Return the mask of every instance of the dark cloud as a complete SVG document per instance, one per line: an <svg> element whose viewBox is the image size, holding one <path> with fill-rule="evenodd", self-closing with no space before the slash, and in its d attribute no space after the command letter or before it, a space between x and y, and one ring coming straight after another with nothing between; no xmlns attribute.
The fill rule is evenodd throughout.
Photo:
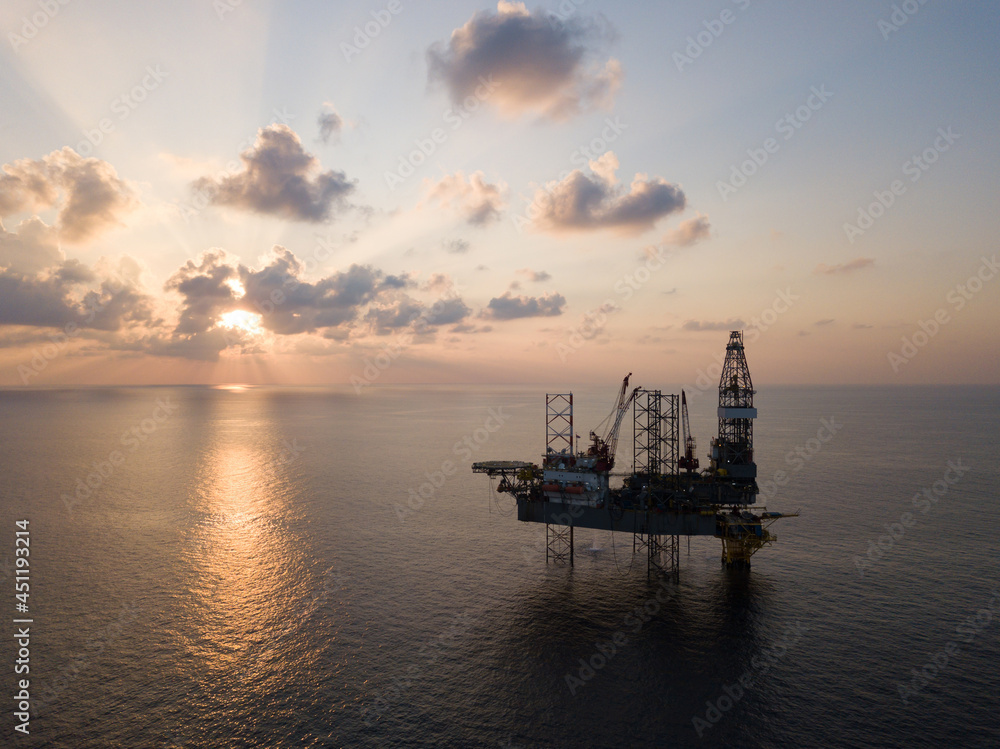
<svg viewBox="0 0 1000 749"><path fill-rule="evenodd" d="M319 160L304 150L297 134L286 125L276 124L260 129L254 146L241 154L244 170L218 180L205 176L193 183L193 189L209 194L211 203L299 221L321 222L330 218L334 210L355 187L343 172L328 171L320 172Z"/></svg>
<svg viewBox="0 0 1000 749"><path fill-rule="evenodd" d="M614 153L609 151L597 160L589 162L593 176L588 176L576 169L560 182L551 184L537 192L533 202L538 211L533 224L543 231L557 232L608 229L616 229L630 233L638 233L649 229L661 218L684 209L686 198L681 188L658 177L649 178L645 175L637 174L627 191L617 183L614 173L619 165Z"/></svg>
<svg viewBox="0 0 1000 749"><path fill-rule="evenodd" d="M318 115L319 136L323 143L330 143L331 139L336 143L343 128L344 122L340 115L331 110L324 110Z"/></svg>
<svg viewBox="0 0 1000 749"><path fill-rule="evenodd" d="M486 183L483 172L477 171L466 177L461 170L452 175L446 175L437 182L425 179L426 201L436 203L442 207L451 207L458 211L469 224L476 226L486 226L499 219L505 204L503 196L507 185Z"/></svg>
<svg viewBox="0 0 1000 749"><path fill-rule="evenodd" d="M152 300L141 288L138 282L138 264L132 259L123 259L117 267L101 275L76 260L70 260L42 275L21 274L6 270L0 271L0 325L16 325L63 328L71 324L82 330L117 332L133 328L160 324L155 317Z"/></svg>
<svg viewBox="0 0 1000 749"><path fill-rule="evenodd" d="M384 333L394 329L413 327L420 332L430 332L429 328L459 323L471 315L471 310L460 297L450 297L439 299L429 306L408 296L404 296L389 306L370 309L366 317L367 321L374 325L377 332Z"/></svg>
<svg viewBox="0 0 1000 749"><path fill-rule="evenodd" d="M708 321L688 320L683 324L682 329L688 331L730 331L744 329L745 323L740 319L734 318L724 321Z"/></svg>
<svg viewBox="0 0 1000 749"><path fill-rule="evenodd" d="M189 260L169 278L165 285L165 290L178 292L184 299L180 312L179 321L174 333L177 337L206 332L215 325L222 314L235 308L236 292L228 282L238 278L236 267L228 263L228 254L219 248L202 253L197 262Z"/></svg>
<svg viewBox="0 0 1000 749"><path fill-rule="evenodd" d="M557 316L562 314L566 301L562 294L552 293L539 297L514 296L507 292L501 296L491 299L486 309L482 311L482 316L488 318L496 320L508 320L529 317L538 317Z"/></svg>
<svg viewBox="0 0 1000 749"><path fill-rule="evenodd" d="M437 43L428 50L429 78L444 83L454 103L459 104L471 96L486 100L506 115L516 116L526 112L535 112L552 119L564 119L596 107L609 108L622 78L621 65L614 59L602 60L599 50L612 36L610 30L578 14L564 22L555 24L540 11L531 14L523 3L499 1L496 12L479 11L463 26L454 30L447 44Z"/></svg>
<svg viewBox="0 0 1000 749"><path fill-rule="evenodd" d="M67 146L61 150L52 152L39 160L23 159L4 166L0 178L0 217L25 212L43 210L60 204L56 225L61 241L76 243L89 241L111 228L122 224L122 217L139 204L131 186L119 177L113 167L106 162L95 158L84 158Z"/></svg>
<svg viewBox="0 0 1000 749"><path fill-rule="evenodd" d="M873 266L875 262L873 258L867 258L859 257L846 263L829 266L821 263L815 268L814 273L820 275L826 275L848 273L857 270L868 268Z"/></svg>
<svg viewBox="0 0 1000 749"><path fill-rule="evenodd" d="M311 332L324 328L339 326L357 319L362 307L386 293L402 289L411 284L407 277L388 275L370 266L352 265L346 270L337 272L314 283L299 279L304 267L293 253L282 247L275 247L268 265L258 271L240 265L240 278L246 290L241 306L246 310L264 313L261 326L278 334L287 335Z"/></svg>

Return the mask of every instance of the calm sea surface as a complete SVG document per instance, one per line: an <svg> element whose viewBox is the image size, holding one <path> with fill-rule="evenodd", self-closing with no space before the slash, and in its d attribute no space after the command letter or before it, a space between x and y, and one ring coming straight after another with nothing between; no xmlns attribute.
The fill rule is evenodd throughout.
<svg viewBox="0 0 1000 749"><path fill-rule="evenodd" d="M759 388L756 452L767 509L802 512L773 526L780 543L757 554L750 573L723 570L716 538L682 539L680 579L650 580L629 536L580 530L574 569L544 564L544 526L516 522L510 497L491 495L488 478L468 471L473 459L538 459L544 443L544 389L520 387L373 388L369 390L157 388L0 391L0 568L4 714L0 746L46 747L996 747L1000 745L1000 537L998 526L1000 388ZM14 533L16 520L30 520L30 679L34 710L28 739L14 732ZM576 388L577 432L584 435L609 411L615 388ZM689 397L701 454L716 431L714 392ZM618 451L620 469L631 461L629 424Z"/></svg>

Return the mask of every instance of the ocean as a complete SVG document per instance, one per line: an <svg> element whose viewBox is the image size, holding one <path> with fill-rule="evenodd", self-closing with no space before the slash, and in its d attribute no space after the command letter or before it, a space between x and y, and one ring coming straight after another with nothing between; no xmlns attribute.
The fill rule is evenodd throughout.
<svg viewBox="0 0 1000 749"><path fill-rule="evenodd" d="M488 478L469 471L475 459L539 460L544 444L544 388L528 386L383 387L365 389L160 387L0 390L0 545L4 616L2 746L29 747L1000 747L1000 536L997 532L1000 389L993 387L759 387L755 445L763 507L801 514L774 524L778 543L757 553L750 571L725 570L717 538L682 538L679 576L650 578L628 535L578 530L574 567L545 564L543 526L517 522L512 498L492 493ZM576 432L584 435L610 411L616 388L575 387ZM716 431L715 391L688 393L693 427L702 457ZM30 538L30 598L15 599L16 538ZM26 674L14 674L20 652L14 618L31 618ZM20 678L30 680L30 721L14 716ZM631 458L630 424L625 424L617 469L626 470Z"/></svg>

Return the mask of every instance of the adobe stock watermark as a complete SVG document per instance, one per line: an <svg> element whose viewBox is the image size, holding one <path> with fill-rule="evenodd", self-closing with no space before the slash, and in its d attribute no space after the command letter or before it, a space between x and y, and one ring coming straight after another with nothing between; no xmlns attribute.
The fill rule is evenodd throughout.
<svg viewBox="0 0 1000 749"><path fill-rule="evenodd" d="M553 11L548 12L546 16L551 26L557 30L562 28L571 17L577 13L580 6L584 4L588 0L562 0L557 8Z"/></svg>
<svg viewBox="0 0 1000 749"><path fill-rule="evenodd" d="M500 84L491 74L487 77L479 76L479 83L474 92L465 98L460 105L446 109L442 114L442 121L450 126L450 130L440 127L433 128L426 136L414 139L415 148L406 154L399 157L397 168L393 171L385 170L384 177L388 188L393 191L415 173L449 138L457 130L486 102Z"/></svg>
<svg viewBox="0 0 1000 749"><path fill-rule="evenodd" d="M354 27L351 41L354 43L340 42L340 48L345 60L349 64L367 48L391 23L395 16L401 13L403 8L401 0L389 0L384 8L369 11L371 19L360 25Z"/></svg>
<svg viewBox="0 0 1000 749"><path fill-rule="evenodd" d="M955 629L956 639L948 641L940 650L929 655L924 665L920 669L910 668L912 677L908 683L896 682L897 691L904 705L908 707L911 698L917 695L944 671L956 656L960 654L959 643L971 644L982 631L993 622L994 618L1000 614L1000 593L996 586L991 590L992 596L986 605L964 619Z"/></svg>
<svg viewBox="0 0 1000 749"><path fill-rule="evenodd" d="M110 112L116 116L119 122L126 120L138 106L148 98L149 94L159 88L161 84L170 75L158 65L146 66L145 73L139 81L127 91L123 92L109 103ZM117 123L109 117L102 117L95 128L87 128L82 131L85 139L78 142L75 150L83 157L89 156L97 146L101 145L106 137L115 131Z"/></svg>
<svg viewBox="0 0 1000 749"><path fill-rule="evenodd" d="M577 169L582 170L605 153L611 144L615 143L622 134L629 126L621 121L618 115L613 118L609 117L605 118L604 125L600 133L588 141L577 146L570 154L568 160L571 165ZM511 213L510 218L516 230L520 233L545 211L539 191L547 197L553 195L548 185L557 185L565 180L574 170L563 170L554 180L538 189L531 200L520 214Z"/></svg>
<svg viewBox="0 0 1000 749"><path fill-rule="evenodd" d="M724 8L716 19L702 21L704 29L699 31L694 35L686 38L687 45L683 53L676 51L671 56L679 72L683 72L686 67L690 67L698 57L722 35L727 26L735 22L737 15L729 8ZM751 0L731 0L740 11L744 11L751 5Z"/></svg>
<svg viewBox="0 0 1000 749"><path fill-rule="evenodd" d="M111 293L104 300L95 295L86 297L83 303L84 313L79 322L70 322L65 324L60 332L47 335L49 342L33 349L29 360L18 365L17 370L23 384L28 385L33 377L37 377L68 347L70 340L83 332L84 326L93 322L99 312L105 308L114 298L113 293L125 288L128 284L117 272L112 271L105 282L111 284Z"/></svg>
<svg viewBox="0 0 1000 749"><path fill-rule="evenodd" d="M578 658L579 668L574 672L565 672L564 680L571 695L575 696L577 690L584 686L612 661L619 651L630 643L629 634L637 635L649 621L660 612L662 605L670 601L676 593L667 587L670 580L670 576L665 576L660 579L656 593L623 617L621 628L615 631L609 640L595 643L595 652L587 658Z"/></svg>
<svg viewBox="0 0 1000 749"><path fill-rule="evenodd" d="M858 208L858 217L855 223L844 222L843 228L850 243L854 244L858 237L863 236L896 202L897 198L906 193L908 186L900 179L896 179L891 182L886 190L877 190L873 192L874 201L869 204ZM917 182L938 160L940 155L948 151L961 136L953 132L951 126L937 129L938 134L931 145L904 162L901 168L904 175L908 177L911 184Z"/></svg>
<svg viewBox="0 0 1000 749"><path fill-rule="evenodd" d="M749 323L745 329L745 344L751 344L757 341L761 335L771 328L783 314L788 312L800 296L792 292L791 286L783 290L779 289L775 290L775 296L770 304L750 319ZM725 355L721 352L716 352L714 356L715 362L706 367L697 369L694 386L684 386L685 391L690 395L694 396L717 387L722 371Z"/></svg>
<svg viewBox="0 0 1000 749"><path fill-rule="evenodd" d="M344 589L350 579L350 575L339 568L331 567L325 573L321 590L313 594L298 607L295 613L287 616L287 623L281 630L269 635L264 639L252 643L243 651L247 664L236 672L235 676L243 679L253 676L255 671L259 669L262 663L268 661L263 655L277 651L277 642L302 629L333 593Z"/></svg>
<svg viewBox="0 0 1000 749"><path fill-rule="evenodd" d="M32 717L37 718L60 699L61 695L80 674L92 665L93 659L100 656L120 635L127 625L134 623L141 612L135 600L123 605L116 620L104 626L86 640L84 652L71 654L71 660L60 667L58 675L42 682L37 692L39 699L34 700L31 709Z"/></svg>
<svg viewBox="0 0 1000 749"><path fill-rule="evenodd" d="M952 318L946 307L940 307L927 319L922 319L917 322L918 330L910 335L901 337L901 349L887 352L888 362L894 373L898 373L900 369L916 357ZM992 280L1000 269L995 253L991 258L981 257L981 266L962 283L956 284L945 296L945 300L956 313L964 309L973 297L981 291L985 284Z"/></svg>
<svg viewBox="0 0 1000 749"><path fill-rule="evenodd" d="M854 562L859 575L862 579L866 572L874 569L875 565L886 557L896 544L903 540L908 530L916 526L918 518L912 512L908 511L901 514L897 522L883 524L887 534L880 535L877 539L869 540L865 556L854 555ZM949 460L943 476L914 494L911 500L911 505L923 515L928 514L949 491L956 484L971 470L971 466L963 464L960 458L955 461Z"/></svg>
<svg viewBox="0 0 1000 749"><path fill-rule="evenodd" d="M364 366L360 375L352 374L350 380L356 394L360 394L367 387L375 383L381 376L414 342L416 336L428 333L435 325L431 321L446 310L449 302L461 299L454 288L449 294L435 301L431 306L412 316L409 322L413 329L395 335L390 343L383 344L379 353L372 357L364 357L363 362Z"/></svg>
<svg viewBox="0 0 1000 749"><path fill-rule="evenodd" d="M124 449L112 449L104 460L92 462L93 471L77 478L72 495L64 493L60 496L71 517L75 506L84 500L91 499L134 453L151 437L170 416L178 410L179 406L171 402L169 397L158 399L149 417L143 419L130 427L121 434L120 443Z"/></svg>
<svg viewBox="0 0 1000 749"><path fill-rule="evenodd" d="M572 330L566 341L556 344L556 353L562 362L566 363L570 356L583 347L588 341L592 340L601 332L609 314L620 309L618 302L628 300L651 279L656 272L664 266L668 252L665 247L660 246L653 249L639 267L632 272L626 274L615 282L613 286L618 298L607 298L595 309L584 314L582 322Z"/></svg>
<svg viewBox="0 0 1000 749"><path fill-rule="evenodd" d="M215 192L215 188L207 184L193 193L191 197L182 203L177 204L178 210L185 223L189 223L196 217L210 204ZM254 145L257 137L257 132L242 141L237 147L237 157L227 162L223 169L213 175L213 181L219 183L235 176L243 171L245 165L239 156ZM282 107L281 109L273 108L271 118L267 126L280 123L287 125L297 117Z"/></svg>
<svg viewBox="0 0 1000 749"><path fill-rule="evenodd" d="M786 486L792 476L802 471L809 462L822 450L823 446L832 440L844 426L837 422L835 417L820 418L820 426L817 430L816 435L807 439L803 445L799 445L785 454L785 461L790 470L777 470L771 479L760 482L759 487L761 495L767 500L776 496L780 488Z"/></svg>
<svg viewBox="0 0 1000 749"><path fill-rule="evenodd" d="M463 611L453 617L451 625L440 633L429 642L421 646L405 670L405 678L392 677L392 686L375 698L371 706L361 708L361 716L365 725L369 727L390 712L393 706L403 699L407 690L413 687L413 679L420 678L428 667L434 666L442 655L452 654L454 646L481 620L476 616L471 615L469 611Z"/></svg>
<svg viewBox="0 0 1000 749"><path fill-rule="evenodd" d="M431 500L445 484L459 469L459 465L449 458L444 460L436 471L427 471L424 475L426 480L417 486L410 488L405 504L394 502L394 509L399 522L405 522L408 517L423 507L426 501ZM454 443L452 451L464 463L468 463L490 440L493 434L500 430L511 418L510 413L504 413L503 407L489 408L483 425Z"/></svg>
<svg viewBox="0 0 1000 749"><path fill-rule="evenodd" d="M48 26L49 22L58 15L63 7L69 4L72 0L39 0L36 4L39 10L32 12L30 16L21 16L22 25L20 29L20 34L13 32L8 32L8 38L15 52L32 40L37 37L40 30Z"/></svg>
<svg viewBox="0 0 1000 749"><path fill-rule="evenodd" d="M884 40L888 40L891 34L898 31L909 21L911 17L917 14L922 6L926 4L929 0L903 0L903 2L891 5L891 12L886 19L879 19L876 23L876 28L881 32Z"/></svg>
<svg viewBox="0 0 1000 749"><path fill-rule="evenodd" d="M704 716L696 715L692 717L693 727L699 738L722 720L723 715L732 709L770 668L774 666L785 656L789 649L798 643L809 629L797 621L792 625L786 627L779 644L764 649L761 655L755 655L751 660L751 664L739 678L735 684L727 684L722 687L722 694L714 700L707 700Z"/></svg>
<svg viewBox="0 0 1000 749"><path fill-rule="evenodd" d="M723 201L727 202L730 196L747 184L748 180L758 172L781 147L781 143L773 137L767 137L759 148L747 148L748 158L740 163L731 165L729 181L718 180L716 186ZM823 85L810 87L810 93L803 103L785 115L775 123L775 129L778 134L783 136L782 140L786 142L795 136L796 132L817 113L834 94Z"/></svg>

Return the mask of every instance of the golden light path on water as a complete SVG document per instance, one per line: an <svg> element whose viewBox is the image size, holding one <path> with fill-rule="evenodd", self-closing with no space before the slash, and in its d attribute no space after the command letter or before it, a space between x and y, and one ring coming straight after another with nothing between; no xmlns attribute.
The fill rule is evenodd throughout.
<svg viewBox="0 0 1000 749"><path fill-rule="evenodd" d="M233 396L212 412L206 449L200 454L197 477L189 496L192 513L198 518L189 552L190 625L181 634L188 655L203 666L199 680L208 694L218 694L221 687L239 700L259 697L266 683L272 682L304 656L291 647L303 618L302 599L309 599L309 563L288 527L294 513L289 481L286 448L260 399L251 390L238 385L221 387Z"/></svg>

